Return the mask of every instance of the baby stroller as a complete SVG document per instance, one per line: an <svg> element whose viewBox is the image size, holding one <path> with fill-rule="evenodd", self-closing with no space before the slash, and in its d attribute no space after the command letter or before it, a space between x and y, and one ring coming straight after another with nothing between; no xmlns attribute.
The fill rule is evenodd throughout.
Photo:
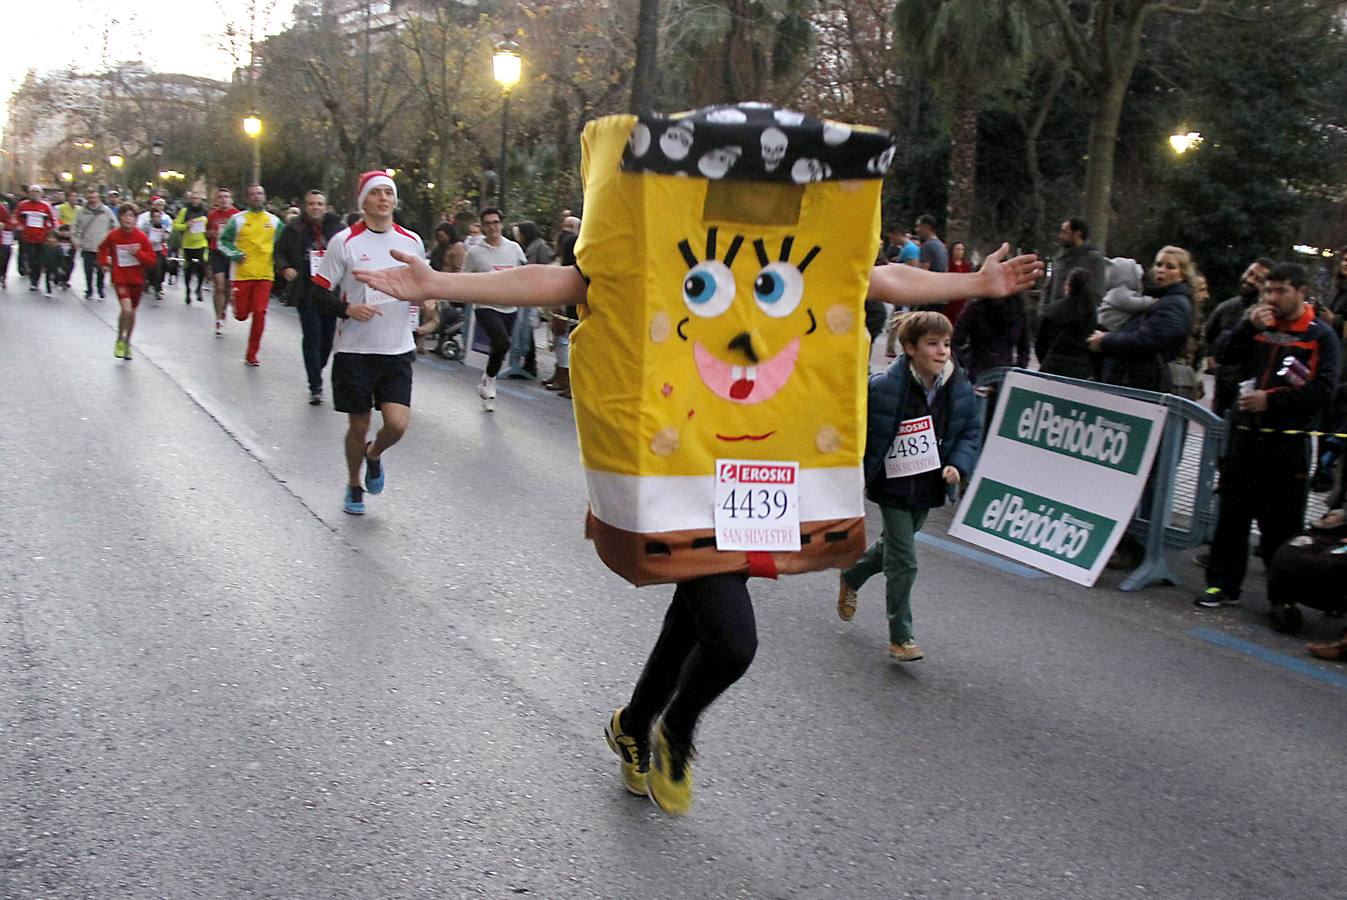
<svg viewBox="0 0 1347 900"><path fill-rule="evenodd" d="M436 308L436 328L428 335L433 341L432 352L448 361L463 361L465 354L465 350L462 332L464 316L461 306L445 301L438 301Z"/></svg>

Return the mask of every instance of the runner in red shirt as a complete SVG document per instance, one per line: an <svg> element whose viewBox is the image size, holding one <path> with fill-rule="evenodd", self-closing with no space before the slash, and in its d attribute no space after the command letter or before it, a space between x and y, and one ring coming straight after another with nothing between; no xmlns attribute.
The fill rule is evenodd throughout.
<svg viewBox="0 0 1347 900"><path fill-rule="evenodd" d="M218 248L217 243L220 231L239 210L233 205L231 192L227 188L221 187L216 190L214 205L207 213L207 234L209 250L208 254L213 278L213 299L216 317L215 330L217 337L222 336L227 302L230 294L229 287L230 260Z"/></svg>
<svg viewBox="0 0 1347 900"><path fill-rule="evenodd" d="M111 280L121 307L118 323L118 334L113 355L126 360L133 358L130 343L137 310L145 282L145 267L157 264L157 256L146 235L134 227L137 210L129 204L123 204L118 210L120 227L111 231L97 249L99 266L111 272Z"/></svg>
<svg viewBox="0 0 1347 900"><path fill-rule="evenodd" d="M19 233L21 267L30 278L30 291L36 292L42 271L42 254L48 232L56 228L59 222L55 209L42 197L42 186L35 184L28 187L28 197L17 205L14 214Z"/></svg>

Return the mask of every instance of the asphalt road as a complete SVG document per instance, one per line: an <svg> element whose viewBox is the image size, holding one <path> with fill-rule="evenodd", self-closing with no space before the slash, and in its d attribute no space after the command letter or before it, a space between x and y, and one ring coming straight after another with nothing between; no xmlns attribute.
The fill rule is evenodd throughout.
<svg viewBox="0 0 1347 900"><path fill-rule="evenodd" d="M603 568L582 536L584 490L569 405L528 384L504 390L492 415L478 409L474 372L434 360L418 361L411 432L386 458L389 486L361 519L342 514L344 416L308 405L294 314L274 306L257 370L242 365L245 325L216 340L209 310L174 299L142 306L133 363L112 358L114 302L32 295L14 278L0 298L0 357L9 407L0 440L0 897L25 897L1195 897L1343 897L1347 670L1306 658L1301 643L1265 629L1258 574L1242 609L1198 614L1188 603L1198 570L1180 562L1189 586L1122 595L1112 574L1096 589L1013 574L937 543L923 544L914 615L927 660L904 668L887 662L881 578L866 586L854 624L836 620L834 574L753 582L762 643L753 669L702 721L694 814L679 821L624 793L600 731L611 709L624 702L661 622L669 589L633 589ZM1336 624L1311 614L1307 637L1335 634ZM947 512L933 516L927 532L941 540Z"/></svg>

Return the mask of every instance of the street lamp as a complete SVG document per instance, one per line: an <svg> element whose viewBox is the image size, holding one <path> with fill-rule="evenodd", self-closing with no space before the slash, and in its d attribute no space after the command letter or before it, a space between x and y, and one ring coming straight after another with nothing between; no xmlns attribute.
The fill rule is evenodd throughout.
<svg viewBox="0 0 1347 900"><path fill-rule="evenodd" d="M1181 132L1170 135L1169 142L1172 148L1176 153L1181 155L1190 150L1195 148L1203 142L1203 136L1198 132L1194 131L1190 131L1185 133Z"/></svg>
<svg viewBox="0 0 1347 900"><path fill-rule="evenodd" d="M82 163L81 166L81 172L86 175L94 173L94 165L90 163Z"/></svg>
<svg viewBox="0 0 1347 900"><path fill-rule="evenodd" d="M124 153L114 152L108 156L108 163L115 169L119 169L124 165L125 161Z"/></svg>
<svg viewBox="0 0 1347 900"><path fill-rule="evenodd" d="M252 183L260 183L260 138L263 128L263 122L259 114L255 112L251 112L242 119L242 127L244 132L252 141Z"/></svg>
<svg viewBox="0 0 1347 900"><path fill-rule="evenodd" d="M501 84L503 90L501 154L501 161L499 179L499 205L503 212L506 207L506 172L508 165L508 104L511 89L519 82L521 76L522 62L518 52L518 45L507 37L495 45L493 57L493 71L495 79Z"/></svg>
<svg viewBox="0 0 1347 900"><path fill-rule="evenodd" d="M59 176L61 181L68 183L73 181L74 179L73 173L69 171L62 171Z"/></svg>

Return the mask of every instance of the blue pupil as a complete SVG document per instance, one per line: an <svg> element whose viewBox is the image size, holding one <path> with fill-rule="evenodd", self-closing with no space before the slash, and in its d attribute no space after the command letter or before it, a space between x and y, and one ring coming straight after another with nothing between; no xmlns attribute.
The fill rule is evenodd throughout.
<svg viewBox="0 0 1347 900"><path fill-rule="evenodd" d="M773 274L761 274L756 281L754 289L758 299L767 303L774 303L780 300L784 292L785 285L783 279Z"/></svg>
<svg viewBox="0 0 1347 900"><path fill-rule="evenodd" d="M714 282L707 276L701 273L690 275L685 282L684 291L686 298L690 301L698 304L707 302L713 297L715 290Z"/></svg>

